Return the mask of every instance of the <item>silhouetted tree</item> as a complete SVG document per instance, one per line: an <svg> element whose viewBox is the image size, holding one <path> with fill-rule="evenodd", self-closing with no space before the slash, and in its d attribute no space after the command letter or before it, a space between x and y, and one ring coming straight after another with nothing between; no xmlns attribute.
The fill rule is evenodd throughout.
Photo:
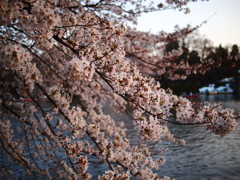
<svg viewBox="0 0 240 180"><path fill-rule="evenodd" d="M201 62L201 58L199 56L197 51L194 50L189 53L188 61L189 65L198 64L202 63Z"/></svg>
<svg viewBox="0 0 240 180"><path fill-rule="evenodd" d="M236 44L232 46L232 51L231 49L230 55L232 60L238 60L240 58L239 55L239 49L237 45Z"/></svg>
<svg viewBox="0 0 240 180"><path fill-rule="evenodd" d="M167 44L166 43L165 50L166 54L167 52L171 52L173 50L177 50L180 46L179 47L179 42L177 39L176 41L172 41Z"/></svg>

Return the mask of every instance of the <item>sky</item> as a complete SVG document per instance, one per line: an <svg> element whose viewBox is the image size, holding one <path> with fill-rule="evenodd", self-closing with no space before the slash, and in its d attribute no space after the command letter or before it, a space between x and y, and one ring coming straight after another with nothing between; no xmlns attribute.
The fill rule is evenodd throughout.
<svg viewBox="0 0 240 180"><path fill-rule="evenodd" d="M196 2L192 2L188 4L191 12L185 15L183 11L175 10L166 10L158 12L148 13L144 14L139 18L138 22L137 29L141 31L149 31L153 33L156 33L162 30L169 32L173 32L175 24L181 27L185 27L188 23L193 27L202 23L203 21L208 20L208 22L199 28L199 34L208 39L212 41L214 46L218 46L221 44L223 47L231 45L236 44L240 47L240 0L215 0L203 1L199 0Z"/></svg>

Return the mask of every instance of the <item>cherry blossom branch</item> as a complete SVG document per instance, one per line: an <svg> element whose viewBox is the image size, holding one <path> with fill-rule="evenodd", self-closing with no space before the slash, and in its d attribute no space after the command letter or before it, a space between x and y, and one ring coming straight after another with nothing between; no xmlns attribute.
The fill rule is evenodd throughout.
<svg viewBox="0 0 240 180"><path fill-rule="evenodd" d="M58 42L72 50L75 54L79 55L79 52L75 49L70 46L66 43L60 38L56 35L53 35L53 38ZM81 47L84 48L86 47Z"/></svg>
<svg viewBox="0 0 240 180"><path fill-rule="evenodd" d="M72 25L67 25L59 26L55 26L55 28L65 28L78 27L78 26L81 27L87 27L94 26L97 24L76 24Z"/></svg>
<svg viewBox="0 0 240 180"><path fill-rule="evenodd" d="M22 119L20 115L11 108L10 108L3 100L1 105L7 109L13 114L17 117L19 118L17 119Z"/></svg>
<svg viewBox="0 0 240 180"><path fill-rule="evenodd" d="M21 164L23 163L26 167L26 169L27 167L32 174L33 174L33 170L32 169L29 165L29 164L20 154L16 152L15 148L7 141L8 142L4 141L7 143L7 146L3 143L5 142L3 142L1 137L3 137L5 140L5 136L1 133L3 132L0 132L0 141L2 145L2 146L4 149L13 159ZM6 147L8 147L10 148L12 152L9 151L9 149L8 151ZM14 154L19 158L17 158L12 154Z"/></svg>
<svg viewBox="0 0 240 180"><path fill-rule="evenodd" d="M22 120L21 116L17 113L11 108L4 103L6 102L2 102L2 105L10 111L22 121ZM45 121L53 135L58 137L55 132L51 124L46 120L47 121ZM51 142L51 138L50 140L46 132L42 131L39 128L38 130L41 134L45 134L45 135L49 140L50 144ZM40 104L33 98L31 99L40 107L42 112L44 113L42 114L46 114L43 112L45 112L42 108ZM68 158L73 170L77 173L75 169L72 161L69 157L68 155ZM15 157L4 148L6 152L14 158L15 158ZM37 117L35 113L34 112L35 118L39 121L40 121L38 117ZM26 121L23 122L25 123L32 126L33 125ZM33 159L36 165L37 165L37 164L34 159L29 152L31 158ZM64 146L63 146L66 152L67 152L67 148ZM54 152L56 159L57 157L57 156ZM25 164L27 163L24 160ZM53 99L52 102L54 102ZM10 146L10 145L11 144L7 145ZM29 148L28 145L27 147ZM17 152L16 154L18 155ZM40 167L39 169L41 170ZM1 135L1 131L0 133ZM1 137L0 139L1 141ZM20 158L20 155L19 156ZM30 167L29 168L30 170Z"/></svg>
<svg viewBox="0 0 240 180"><path fill-rule="evenodd" d="M36 166L40 171L44 171L38 166L38 164L32 155L31 151L29 146L27 146L28 153L32 160ZM27 133L25 129L24 130L25 139L28 145L30 144L29 140L28 139L29 135L28 137Z"/></svg>
<svg viewBox="0 0 240 180"><path fill-rule="evenodd" d="M94 137L93 137L89 131L86 131L86 133L91 139L99 150L100 152L104 151L99 145L96 140L98 140ZM109 167L113 172L114 170L114 169L112 165L106 156L105 160L106 160Z"/></svg>
<svg viewBox="0 0 240 180"><path fill-rule="evenodd" d="M51 71L53 73L60 79L63 81L62 77L57 73L56 72L49 63L50 62L48 62L45 60L32 50L30 49L33 47L30 48L26 45L22 43L20 43L12 39L7 39L17 44L19 44L25 48L29 50L28 51L44 63Z"/></svg>
<svg viewBox="0 0 240 180"><path fill-rule="evenodd" d="M172 69L178 70L180 69L175 63L175 66L161 66L156 63L161 63L159 62L153 63L145 60L140 57L139 57L136 55L132 53L128 53L127 55L133 57L137 59L141 62L155 67L157 68L161 68ZM181 69L186 70L190 70L193 68L189 67L183 67Z"/></svg>
<svg viewBox="0 0 240 180"><path fill-rule="evenodd" d="M106 0L100 0L100 1L94 4L88 4L82 6L84 7L95 7L99 5L100 4Z"/></svg>
<svg viewBox="0 0 240 180"><path fill-rule="evenodd" d="M43 93L47 98L54 106L54 107L58 107L58 106L55 101L51 98L41 85L39 83L35 83L36 85ZM70 119L65 115L63 111L59 108L59 111L64 117L69 123L70 121Z"/></svg>
<svg viewBox="0 0 240 180"><path fill-rule="evenodd" d="M58 107L54 100L49 96L40 84L36 83L36 85L40 88L44 95L46 95L48 99L49 99L52 104L54 104L55 107ZM91 139L95 144L100 151L104 151L102 149L96 141L96 139L90 135L92 134L87 130L86 129L86 133ZM68 120L68 122L70 122L70 118L64 114L64 112L59 108L58 108L60 113L63 115L66 120ZM106 160L111 170L115 170L114 169L109 160L107 159L109 158L104 159ZM50 128L51 132L52 130L55 135L55 132L51 129L53 128ZM72 161L69 159L72 165L73 167Z"/></svg>
<svg viewBox="0 0 240 180"><path fill-rule="evenodd" d="M165 9L170 7L182 10L190 0L182 1L167 1L163 4L149 3L148 7L142 0L138 1L130 0L126 1L104 0L65 1L18 0L14 1L2 1L0 23L1 21L0 34L0 52L1 56L0 69L1 90L0 101L3 111L9 113L18 119L22 125L18 127L12 126L13 121L4 121L9 119L8 114L4 115L1 121L0 144L4 146L1 152L19 165L25 167L26 173L34 173L47 179L55 178L55 174L61 178L84 179L91 179L86 170L91 163L90 157L101 159L108 165L108 170L102 175L101 179L129 179L132 175L140 179L153 179L158 177L152 170L163 163L154 159L157 157L151 153L148 142L154 142L164 138L175 143L178 139L173 136L167 126L167 122L182 125L206 124L207 128L217 134L224 135L234 130L236 126L233 111L209 104L201 108L196 112L190 102L161 88L159 83L148 77L144 76L141 67L151 68L155 70L160 68L159 74L167 71L166 75L174 77L175 70L190 70L187 63L177 64L173 59L179 55L181 51L172 52L162 55L162 46L170 41L178 39L195 30L189 26L182 29L175 27L175 33L169 34L161 31L158 35L140 32L126 28L119 24L135 23L140 13ZM138 140L128 139L127 130L123 121L119 122L106 111L103 102L110 101L112 110L120 111L119 106L127 112L128 105L132 105L131 119L141 141L147 146L135 145ZM44 109L46 104L42 104L41 99L37 100L40 93L52 105L51 110ZM32 102L26 103L18 102L19 96L28 97ZM15 129L24 135L25 140L15 136ZM169 119L172 115L171 110L176 111L176 121ZM46 164L41 172L42 163ZM15 149L14 153L8 143ZM23 163L21 156L27 164ZM57 172L52 173L56 168Z"/></svg>
<svg viewBox="0 0 240 180"><path fill-rule="evenodd" d="M127 102L129 102L129 98L126 95L120 94L116 92L115 92L114 88L106 78L97 70L96 71L100 76L108 85L113 91L113 92L121 97ZM173 124L182 125L192 125L205 124L212 123L209 121L202 122L188 123L182 123L175 121L173 121L165 119L160 118L162 120ZM143 107L139 105L135 104L137 103L131 102L148 114L153 116L159 118L158 116L159 115L154 114L147 110Z"/></svg>

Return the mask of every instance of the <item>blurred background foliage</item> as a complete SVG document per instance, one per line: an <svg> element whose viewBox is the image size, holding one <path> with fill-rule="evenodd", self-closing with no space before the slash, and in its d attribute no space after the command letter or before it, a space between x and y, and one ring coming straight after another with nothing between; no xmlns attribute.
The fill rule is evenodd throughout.
<svg viewBox="0 0 240 180"><path fill-rule="evenodd" d="M184 62L185 64L187 60L187 62L190 66L196 64L200 64L204 67L207 62L211 61L211 65L205 66L206 72L196 72L195 74L191 74L184 80L178 80L173 81L164 76L158 77L162 87L172 89L174 93L179 95L192 92L193 93L198 93L198 89L202 87L213 83L216 87L221 85L225 85L226 82L221 81L225 78L232 78L232 81L230 83L233 89L239 84L240 56L239 47L237 44L229 45L222 47L221 43L218 47L214 47L212 42L206 38L202 37L197 33L194 33L186 38L175 41L170 42L165 46L164 53L171 52L172 50L182 48L183 52L179 57L173 60L177 64Z"/></svg>

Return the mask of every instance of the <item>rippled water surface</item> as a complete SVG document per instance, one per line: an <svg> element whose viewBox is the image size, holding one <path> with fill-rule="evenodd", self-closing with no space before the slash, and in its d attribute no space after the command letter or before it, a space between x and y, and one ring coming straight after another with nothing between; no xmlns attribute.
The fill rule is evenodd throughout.
<svg viewBox="0 0 240 180"><path fill-rule="evenodd" d="M181 146L169 145L171 146L169 150L163 153L167 160L166 164L165 164L157 171L159 175L166 175L179 180L201 180L205 179L222 180L240 180L240 126L237 126L236 130L230 134L224 137L220 137L210 132L205 130L203 126L196 125L192 126L182 126L170 125L169 127L176 137L185 139L187 145ZM218 102L222 102L223 107L232 107L236 111L240 112L240 100L239 96L231 95L217 95L209 96L201 95L200 97L192 100L198 102L205 101ZM165 146L160 144L159 147ZM165 143L166 146L170 144Z"/></svg>
<svg viewBox="0 0 240 180"><path fill-rule="evenodd" d="M162 142L156 145L155 146L157 150L163 150L169 147L169 150L163 152L162 155L166 157L167 162L156 171L161 177L168 176L177 180L240 180L240 125L235 130L235 131L224 137L216 135L209 131L206 131L205 127L201 125L194 125L184 126L169 124L169 129L177 138L186 140L186 146L180 146L167 142ZM240 112L240 96L229 94L227 95L201 95L197 98L191 98L190 101L198 102L209 101L213 103L217 103L221 102L222 106L226 108L233 108L236 112ZM118 115L113 114L114 118L121 120L125 118L125 125L129 128L128 133L131 139L136 138L136 132L133 128L130 120L127 116L123 117ZM96 173L102 173L100 168Z"/></svg>
<svg viewBox="0 0 240 180"><path fill-rule="evenodd" d="M187 145L183 146L178 146L168 142L163 142L155 145L157 150L164 150L169 147L169 150L164 151L161 155L165 156L167 162L156 171L162 178L164 175L180 180L240 180L240 126L237 126L236 130L230 134L224 137L220 137L208 131L206 131L204 126L198 125L184 126L169 124L169 128L176 138L185 139ZM231 107L240 113L240 96L230 95L217 95L207 96L203 95L198 98L190 99L193 101L200 102L205 101L218 102L222 102L223 107ZM125 124L128 129L128 134L135 144L137 142L137 134L133 127L132 122L126 114L121 116L111 113L111 116L118 121L124 120ZM92 173L94 172L93 177L94 180L106 170L108 170L107 165L100 161L92 161L89 166L89 172ZM112 111L106 104L106 111ZM22 173L20 170L16 169L15 173Z"/></svg>

